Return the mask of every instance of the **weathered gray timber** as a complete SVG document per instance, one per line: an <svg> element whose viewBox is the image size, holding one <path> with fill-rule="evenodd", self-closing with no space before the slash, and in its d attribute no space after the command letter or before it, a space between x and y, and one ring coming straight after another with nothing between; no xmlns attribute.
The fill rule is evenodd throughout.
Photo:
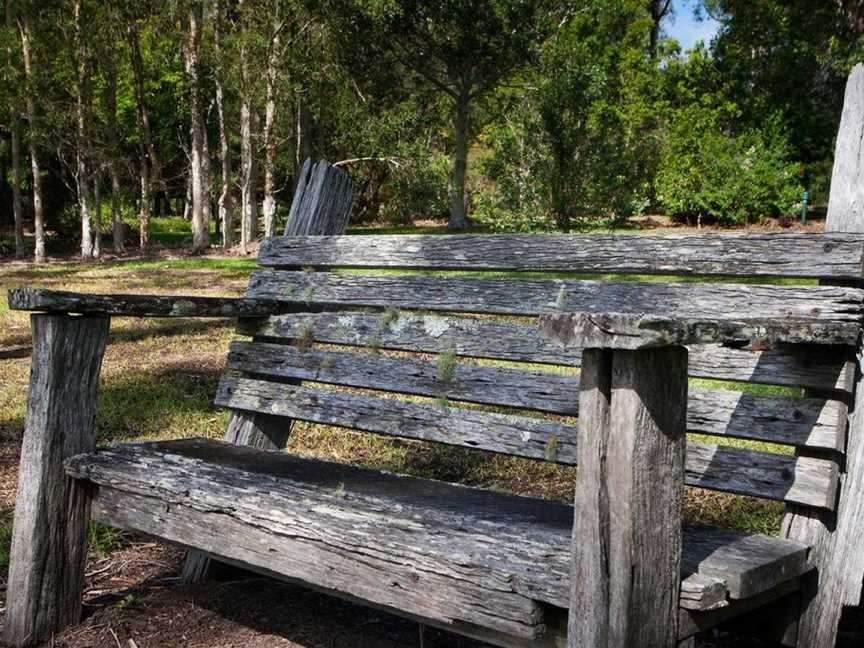
<svg viewBox="0 0 864 648"><path fill-rule="evenodd" d="M437 404L423 404L329 390L280 384L258 380L226 377L221 380L215 403L222 407L264 413L387 435L432 441L572 465L576 460L575 426L526 417L482 412ZM832 507L837 475L836 464L832 461L814 458L804 458L690 441L688 445L686 483L706 488L821 507Z"/></svg>
<svg viewBox="0 0 864 648"><path fill-rule="evenodd" d="M735 233L711 233L693 235L640 236L556 235L456 235L444 237L428 235L364 236L361 243L352 236L270 238L263 242L259 262L266 266L287 266L377 268L424 268L446 270L504 270L715 275L775 276L864 279L864 238L861 234ZM850 178L850 187L859 192L860 178Z"/></svg>
<svg viewBox="0 0 864 648"><path fill-rule="evenodd" d="M705 283L689 284L619 281L510 279L486 279L422 276L378 276L270 270L258 270L250 278L249 296L323 307L392 307L419 310L453 311L513 315L536 315L575 311L636 313L690 319L727 319L732 311L741 319L818 318L826 322L846 322L857 327L864 310L864 290L854 288Z"/></svg>
<svg viewBox="0 0 864 648"><path fill-rule="evenodd" d="M333 550L351 556L354 536L368 535L357 548L358 553L377 546L376 556L391 543L408 543L410 551L445 554L446 566L431 569L438 574L463 560L457 571L470 587L480 584L562 607L568 604L572 507L550 501L510 495L270 452L266 453L213 441L195 439L121 446L73 458L66 465L70 474L98 483L97 516L123 516L127 508L134 508L135 495L152 502L148 507L169 516L196 515L212 519L233 518L252 526L259 522L267 527L300 534L306 544L327 543L332 534ZM806 546L766 536L754 536L701 525L685 525L681 574L691 592L698 592L700 581L713 592L717 580L733 582L732 600L773 588L768 575L775 573L781 582L807 571ZM158 536L171 527L171 520L136 518L134 511L129 516L137 530ZM310 561L266 549L282 541L274 537L255 549L262 559ZM235 538L213 537L209 543L226 553L236 540L249 537L245 531ZM119 494L110 496L121 511L106 511L104 493L111 490ZM319 509L325 515L317 521L307 521ZM386 578L378 578L377 587L389 588ZM320 570L330 563L296 568ZM345 526L353 529L346 538L338 530ZM422 588L423 569L414 583ZM349 579L346 573L333 578ZM122 503L129 496L130 507Z"/></svg>
<svg viewBox="0 0 864 648"><path fill-rule="evenodd" d="M11 309L16 310L86 314L106 316L159 317L220 317L229 318L259 316L264 316L286 311L285 304L272 300L249 298L143 295L135 294L87 294L36 288L18 288L8 291L8 301Z"/></svg>
<svg viewBox="0 0 864 648"><path fill-rule="evenodd" d="M561 348L537 334L536 326L498 319L462 317L400 312L396 317L345 311L338 313L298 313L278 315L264 319L241 320L238 325L238 333L277 340L302 338L306 341L356 346L372 346L382 349L435 353L453 353L462 356L557 365L581 366L582 349L576 348ZM714 344L689 345L689 375L697 377L801 387L824 391L850 391L852 369L851 354L841 348L803 345L785 345L762 351L737 349Z"/></svg>
<svg viewBox="0 0 864 648"><path fill-rule="evenodd" d="M33 315L31 319L33 346L25 428L20 463L10 561L3 640L8 645L17 647L39 643L80 619L86 550L86 536L90 510L91 485L68 479L63 470L63 462L72 456L95 449L96 398L101 362L108 336L109 320L101 318L72 318L56 315Z"/></svg>
<svg viewBox="0 0 864 648"><path fill-rule="evenodd" d="M546 315L540 317L539 326L541 333L560 346L587 348L616 348L633 350L667 346L705 343L748 344L769 348L778 343L798 344L805 343L820 345L855 345L860 338L861 328L858 323L838 325L812 318L776 320L771 319L743 320L731 316L723 319L685 319L637 313L596 313L572 312L564 314Z"/></svg>
<svg viewBox="0 0 864 648"><path fill-rule="evenodd" d="M343 232L349 220L353 201L353 184L348 176L324 160L314 164L307 158L304 162L293 198L285 231L285 237L308 235L335 235ZM233 411L223 438L228 442L237 445L269 450L277 450L285 447L292 428L292 421L263 412L253 413L238 410ZM194 583L206 580L210 571L210 560L203 552L190 551L185 561L181 579L186 583Z"/></svg>
<svg viewBox="0 0 864 648"><path fill-rule="evenodd" d="M720 579L696 573L681 582L679 604L684 609L702 611L709 611L728 606L727 591L725 580Z"/></svg>
<svg viewBox="0 0 864 648"><path fill-rule="evenodd" d="M324 351L273 344L236 342L231 345L228 360L228 368L260 377L304 380L478 403L536 410L565 415L578 414L577 402L573 397L579 390L579 379L576 375L484 366L457 362L445 354L433 360L420 360L386 357L370 353ZM758 396L727 390L692 389L688 411L688 431L829 449L842 449L844 438L841 433L845 420L845 405L834 400Z"/></svg>
<svg viewBox="0 0 864 648"><path fill-rule="evenodd" d="M812 560L819 571L819 577L806 579L802 587L803 607L797 629L797 645L801 648L817 648L834 645L844 605L855 606L861 603L864 574L864 554L861 550L862 531L864 527L864 379L861 368L864 361L864 350L859 348L857 354L854 403L850 409L844 475L836 514L824 513L790 506L784 521L783 536L812 544ZM864 128L864 66L858 64L853 68L847 83L843 109L836 147L826 231L864 233L864 191L861 180L864 169L864 151L860 145Z"/></svg>
<svg viewBox="0 0 864 648"><path fill-rule="evenodd" d="M576 480L575 509L579 512L573 525L572 580L568 647L629 648L636 645L675 648L678 640L678 616L682 546L681 529L687 397L687 350L681 347L670 346L647 350L589 349L583 357L583 380L579 396L583 416L579 419L579 469Z"/></svg>
<svg viewBox="0 0 864 648"><path fill-rule="evenodd" d="M342 233L347 225L353 201L353 184L348 176L325 160L313 163L308 158L302 167L296 190L294 194L285 231L285 237L338 234ZM262 245L266 247L275 238L265 239ZM301 263L288 263L287 265L297 267L305 265Z"/></svg>

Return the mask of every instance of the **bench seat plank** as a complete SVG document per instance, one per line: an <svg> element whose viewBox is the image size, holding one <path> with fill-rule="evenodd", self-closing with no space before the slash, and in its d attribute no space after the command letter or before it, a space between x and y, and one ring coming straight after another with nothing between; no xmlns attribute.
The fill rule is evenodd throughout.
<svg viewBox="0 0 864 648"><path fill-rule="evenodd" d="M539 336L535 325L507 321L431 314L400 313L396 318L360 312L296 313L273 316L265 319L244 319L238 323L238 333L277 340L304 339L308 341L355 346L375 346L381 349L434 353L453 351L460 356L554 365L581 366L582 349L562 348ZM714 344L689 345L689 375L696 377L800 387L825 391L849 391L851 367L849 354L840 348L802 345L786 346L759 351L732 348Z"/></svg>
<svg viewBox="0 0 864 648"><path fill-rule="evenodd" d="M564 374L452 362L448 360L446 375L442 376L442 360L384 357L379 354L317 350L267 343L234 342L228 355L228 368L261 377L297 379L485 404L527 409L572 416L578 413L579 377L572 373ZM688 413L688 430L692 432L830 449L842 449L844 410L840 401L759 396L728 390L708 390L695 388L690 390Z"/></svg>
<svg viewBox="0 0 864 648"><path fill-rule="evenodd" d="M270 270L257 270L250 277L249 296L331 308L369 307L514 315L554 314L569 311L635 313L687 319L725 319L732 313L742 319L818 318L825 327L834 321L838 332L852 339L858 333L864 298L864 290L856 288L817 286L790 286L708 283L676 283L621 281L519 279L485 279L442 276L392 275L381 276Z"/></svg>
<svg viewBox="0 0 864 648"><path fill-rule="evenodd" d="M568 505L269 452L200 439L120 446L73 458L67 464L68 474L100 485L93 507L99 520L184 544L412 613L441 620L475 623L528 638L542 633L542 613L534 601L567 608L569 593L569 556L573 509ZM806 547L791 541L724 530L702 525L685 525L682 578L698 574L688 585L690 602L700 582L710 589L723 580L731 600L758 595L807 571ZM129 504L144 499L156 505L144 510ZM137 496L138 500L116 497L112 492ZM220 533L208 532L216 524Z"/></svg>
<svg viewBox="0 0 864 648"><path fill-rule="evenodd" d="M573 235L530 235L508 234L434 236L430 235L388 235L364 236L361 243L353 236L269 238L262 243L259 261L264 266L394 268L423 268L449 270L522 270L630 273L776 276L861 279L864 274L864 236L859 234L739 233L701 233L696 235L631 236Z"/></svg>
<svg viewBox="0 0 864 648"><path fill-rule="evenodd" d="M318 388L274 383L256 379L226 377L221 380L215 402L218 406L287 417L305 421L388 435L464 446L495 452L574 465L576 461L576 426L527 417L492 413L435 404L425 404ZM831 461L692 442L688 443L685 478L688 484L718 490L833 509L837 478L836 464Z"/></svg>

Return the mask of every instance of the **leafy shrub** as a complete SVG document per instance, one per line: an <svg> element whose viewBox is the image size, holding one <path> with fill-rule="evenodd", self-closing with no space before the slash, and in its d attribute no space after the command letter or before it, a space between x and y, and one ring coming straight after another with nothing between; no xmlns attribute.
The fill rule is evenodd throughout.
<svg viewBox="0 0 864 648"><path fill-rule="evenodd" d="M707 109L697 104L678 111L669 130L667 146L661 159L656 180L658 201L669 215L676 218L704 218L724 224L742 224L770 216L790 215L797 209L803 189L798 174L799 165L789 161L787 140L770 124L761 131L752 131L739 135L730 135L720 128L717 120L706 114Z"/></svg>

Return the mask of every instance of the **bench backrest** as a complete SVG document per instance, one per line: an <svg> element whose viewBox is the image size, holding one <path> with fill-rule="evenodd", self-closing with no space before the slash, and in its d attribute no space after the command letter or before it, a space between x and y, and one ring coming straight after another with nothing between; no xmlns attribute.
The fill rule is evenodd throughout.
<svg viewBox="0 0 864 648"><path fill-rule="evenodd" d="M535 316L564 310L633 312L696 317L782 318L791 316L855 322L861 318L864 291L854 287L816 285L816 279L858 285L864 266L864 235L769 234L670 236L524 236L516 235L279 237L264 241L248 295L286 301L295 312L241 324L241 331L254 339L233 344L217 405L400 437L427 440L566 464L574 464L580 351L559 349L536 333ZM846 408L852 383L850 349L842 347L783 347L760 350L697 345L690 348L690 376L733 382L722 386L692 385L688 405L688 431L700 435L688 443L686 482L691 485L825 509L835 507L839 457L845 446ZM807 390L806 398L736 391L733 383L755 383ZM645 280L641 275L694 275L708 280L695 282ZM773 445L752 448L717 443L725 436ZM795 456L794 448L810 448L816 456Z"/></svg>

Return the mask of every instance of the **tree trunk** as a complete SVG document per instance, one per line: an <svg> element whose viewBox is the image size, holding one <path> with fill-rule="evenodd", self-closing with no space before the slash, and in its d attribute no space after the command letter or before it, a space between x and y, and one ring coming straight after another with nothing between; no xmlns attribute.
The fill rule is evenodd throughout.
<svg viewBox="0 0 864 648"><path fill-rule="evenodd" d="M215 72L216 105L219 129L221 172L221 188L218 204L223 236L222 241L223 247L227 249L233 244L233 211L234 205L232 187L232 167L230 149L225 113L224 82L225 71L221 43L222 15L222 4L217 0L216 9L216 18L214 26Z"/></svg>
<svg viewBox="0 0 864 648"><path fill-rule="evenodd" d="M106 136L108 140L109 158L109 170L111 181L111 201L112 245L115 254L119 255L125 252L125 244L123 226L120 211L120 193L121 189L119 167L119 159L120 151L117 127L117 102L116 98L117 80L117 71L115 58L116 50L112 50L104 63L105 86L103 95L107 120L106 125Z"/></svg>
<svg viewBox="0 0 864 648"><path fill-rule="evenodd" d="M31 48L31 30L28 16L24 13L19 26L22 43L22 55L24 66L26 83L25 104L29 129L29 147L31 164L33 195L34 232L35 240L34 259L35 263L44 263L46 259L45 250L44 221L41 171L38 156L35 119L36 115L34 69Z"/></svg>
<svg viewBox="0 0 864 648"><path fill-rule="evenodd" d="M146 254L149 246L149 227L152 195L151 158L153 151L150 133L149 120L144 84L144 73L143 62L140 51L139 35L135 23L130 23L127 31L134 81L137 110L138 141L139 157L140 198L139 209L139 229L140 237L139 246L142 253Z"/></svg>
<svg viewBox="0 0 864 648"><path fill-rule="evenodd" d="M76 133L77 137L76 148L76 180L81 223L81 257L85 259L93 256L92 225L92 210L88 142L88 124L90 75L88 45L84 30L84 21L82 0L75 0L73 6L75 33L76 69Z"/></svg>
<svg viewBox="0 0 864 648"><path fill-rule="evenodd" d="M465 205L465 183L468 152L469 102L470 98L467 92L463 90L457 99L454 120L455 149L451 185L451 211L449 229L464 229L468 227L468 222Z"/></svg>
<svg viewBox="0 0 864 648"><path fill-rule="evenodd" d="M276 146L275 135L275 124L277 105L277 95L278 69L280 58L280 32L282 28L281 22L276 24L274 28L270 43L266 74L266 102L264 132L265 160L264 167L264 193L263 208L265 237L271 237L275 235L276 227L275 171Z"/></svg>
<svg viewBox="0 0 864 648"><path fill-rule="evenodd" d="M305 92L305 90L300 90L297 96L297 111L296 144L295 177L299 177L299 171L306 160L313 158L311 127L311 117Z"/></svg>
<svg viewBox="0 0 864 648"><path fill-rule="evenodd" d="M93 243L92 254L93 258L100 258L102 253L101 244L102 227L101 226L101 196L100 175L97 170L93 175Z"/></svg>
<svg viewBox="0 0 864 648"><path fill-rule="evenodd" d="M192 221L193 251L200 252L210 246L209 229L209 222L206 218L209 208L205 210L204 202L210 199L205 195L206 183L204 176L204 142L205 134L201 92L200 69L200 52L202 32L202 6L198 1L190 4L188 19L188 42L184 49L186 72L189 84L190 96L191 130L191 157Z"/></svg>
<svg viewBox="0 0 864 648"><path fill-rule="evenodd" d="M652 20L650 32L649 49L649 53L652 60L657 59L657 51L659 39L661 22L668 13L671 7L671 0L649 0L649 8Z"/></svg>
<svg viewBox="0 0 864 648"><path fill-rule="evenodd" d="M13 215L14 223L15 257L21 259L24 255L22 207L21 202L21 158L20 125L17 107L15 101L10 99L9 104L10 126L10 148L12 172ZM11 0L6 0L5 7L6 26L10 34L13 29L13 21ZM13 50L10 40L7 44L7 64L11 71L15 66Z"/></svg>

